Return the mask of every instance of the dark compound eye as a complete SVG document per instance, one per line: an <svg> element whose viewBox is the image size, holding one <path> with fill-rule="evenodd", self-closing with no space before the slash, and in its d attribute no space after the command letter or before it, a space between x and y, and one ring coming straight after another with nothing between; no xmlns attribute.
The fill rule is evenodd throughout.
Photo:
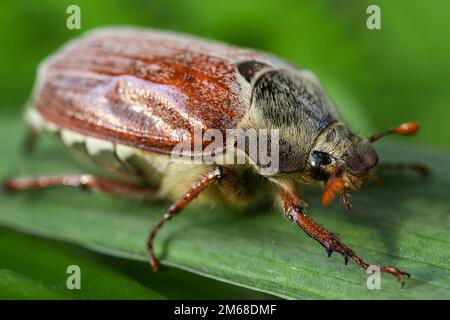
<svg viewBox="0 0 450 320"><path fill-rule="evenodd" d="M311 158L310 163L312 167L312 173L311 171L312 176L314 179L324 181L328 179L329 175L324 169L324 166L331 164L333 161L332 157L328 154L324 152L318 151L313 151L311 155Z"/></svg>
<svg viewBox="0 0 450 320"><path fill-rule="evenodd" d="M311 155L311 160L310 162L312 167L317 168L321 167L322 166L328 165L332 163L332 159L330 155L324 152L318 151L313 151Z"/></svg>

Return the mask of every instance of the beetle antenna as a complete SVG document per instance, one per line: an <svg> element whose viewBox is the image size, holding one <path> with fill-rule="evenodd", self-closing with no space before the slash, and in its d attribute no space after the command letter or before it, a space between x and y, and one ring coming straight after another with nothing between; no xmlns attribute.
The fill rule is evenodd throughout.
<svg viewBox="0 0 450 320"><path fill-rule="evenodd" d="M368 140L371 143L376 141L382 137L388 135L392 134L407 135L413 135L417 133L419 129L419 125L417 123L413 122L408 122L410 123L404 123L397 127L377 134L375 134L369 137Z"/></svg>

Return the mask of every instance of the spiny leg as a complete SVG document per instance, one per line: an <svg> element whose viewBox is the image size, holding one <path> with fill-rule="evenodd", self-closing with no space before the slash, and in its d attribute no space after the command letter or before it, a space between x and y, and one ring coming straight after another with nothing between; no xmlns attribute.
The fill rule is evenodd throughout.
<svg viewBox="0 0 450 320"><path fill-rule="evenodd" d="M135 184L117 181L111 179L85 174L66 174L68 175L52 176L44 176L37 178L23 178L6 180L3 184L3 188L5 191L10 193L29 190L43 189L51 187L66 186L98 191L107 194L116 196L142 199L147 198L152 198L156 196L156 191L152 188L144 186L135 185Z"/></svg>
<svg viewBox="0 0 450 320"><path fill-rule="evenodd" d="M203 191L215 181L219 180L222 176L222 171L218 166L212 170L198 179L190 189L179 199L175 202L166 210L164 214L156 223L151 231L147 241L147 249L149 257L150 263L154 271L158 270L160 266L158 260L155 256L153 248L153 242L159 230L163 225L167 221L171 219L174 215L178 213L183 209Z"/></svg>
<svg viewBox="0 0 450 320"><path fill-rule="evenodd" d="M349 258L353 259L356 263L365 269L367 269L370 265L361 258L351 249L341 242L339 238L334 234L330 232L317 223L305 213L304 206L305 208L304 201L298 198L292 190L280 189L281 204L284 211L289 220L294 221L306 234L320 243L325 249L329 258L334 251L335 251L341 254L344 258L346 266ZM410 274L402 271L394 267L388 266L379 266L381 272L389 273L396 277L403 287L404 280L404 276L410 277Z"/></svg>
<svg viewBox="0 0 450 320"><path fill-rule="evenodd" d="M421 163L411 162L383 162L378 165L378 168L382 170L386 169L389 170L410 170L414 171L418 173L422 176L425 177L429 175L430 171L428 167Z"/></svg>

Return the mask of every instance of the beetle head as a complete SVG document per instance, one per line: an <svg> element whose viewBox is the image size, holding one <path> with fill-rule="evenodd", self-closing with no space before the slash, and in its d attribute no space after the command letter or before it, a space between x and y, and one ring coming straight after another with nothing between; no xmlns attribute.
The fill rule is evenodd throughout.
<svg viewBox="0 0 450 320"><path fill-rule="evenodd" d="M351 205L346 192L348 189L353 190L357 189L361 186L364 179L370 175L370 171L378 164L378 157L371 145L371 143L386 135L392 134L407 135L413 135L417 133L420 126L416 123L405 123L397 127L371 136L367 139L363 139L351 133L342 123L336 122L327 127L319 136L310 152L307 166L310 178L317 180L323 180L325 183L325 190L322 199L323 206L327 206L330 203L337 193L342 193L344 202L349 210Z"/></svg>
<svg viewBox="0 0 450 320"><path fill-rule="evenodd" d="M368 141L361 138L350 132L342 123L337 122L330 125L321 132L310 152L306 170L312 179L326 182L332 178L341 177L344 181L346 189L356 189L360 187L365 178L369 176L370 172L378 163L378 156Z"/></svg>

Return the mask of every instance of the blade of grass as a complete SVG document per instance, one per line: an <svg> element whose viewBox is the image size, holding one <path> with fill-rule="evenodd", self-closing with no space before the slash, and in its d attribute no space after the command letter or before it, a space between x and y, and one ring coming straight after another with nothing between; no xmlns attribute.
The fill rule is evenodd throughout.
<svg viewBox="0 0 450 320"><path fill-rule="evenodd" d="M345 267L339 255L327 259L324 250L281 216L274 208L262 209L246 214L238 214L224 208L210 209L191 207L165 226L156 242L156 251L164 264L191 271L201 275L287 298L326 298L375 299L390 298L417 299L448 298L450 294L449 250L450 202L448 195L450 184L450 153L394 145L381 148L382 159L420 160L436 168L434 174L428 181L411 174L386 173L381 176L384 183L367 187L353 197L354 210L349 214L337 204L326 210L320 207L320 191L306 188L304 195L310 202L310 214L331 230L340 234L343 240L370 262L395 265L411 273L413 277L402 290L393 278L383 274L381 290L368 290L366 286L367 275L353 264ZM49 190L2 196L0 202L0 224L52 238L67 240L97 251L134 260L146 261L145 239L154 221L160 216L167 204L152 202L134 202L76 190L60 188ZM20 167L15 173L39 175L49 173L76 172L78 167L49 139L45 139L33 156L26 159L18 156L15 149L19 145L20 129L17 121L5 118L1 123L0 152L3 156L0 160L0 174L8 174L13 166Z"/></svg>
<svg viewBox="0 0 450 320"><path fill-rule="evenodd" d="M20 234L0 227L0 254L2 258L0 262L0 299L103 299L107 298L114 299L165 299L163 295L143 285L125 273L121 272L109 264L101 256L67 244L60 243L54 244L50 241ZM66 269L73 264L80 268L80 289L68 289L66 282L69 276Z"/></svg>
<svg viewBox="0 0 450 320"><path fill-rule="evenodd" d="M265 299L271 296L216 281L174 268L169 269L159 273L149 273L148 266L140 262L117 258L86 250L74 245L24 234L0 227L0 295L0 299L71 299L75 298L90 299L159 299L163 298L178 299ZM68 290L66 286L66 269L71 263L79 266L81 270L81 290Z"/></svg>

